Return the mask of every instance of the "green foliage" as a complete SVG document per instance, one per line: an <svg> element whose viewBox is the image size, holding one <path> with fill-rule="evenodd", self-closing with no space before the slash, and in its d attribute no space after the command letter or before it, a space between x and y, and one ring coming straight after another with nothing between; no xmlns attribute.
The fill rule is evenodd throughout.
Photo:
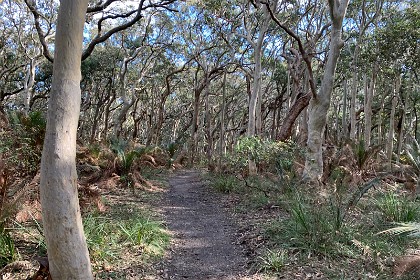
<svg viewBox="0 0 420 280"><path fill-rule="evenodd" d="M98 143L92 143L94 144L90 144L88 148L89 150L89 154L96 158L99 158L100 154L102 149L100 144Z"/></svg>
<svg viewBox="0 0 420 280"><path fill-rule="evenodd" d="M396 223L397 226L380 232L377 234L383 234L402 235L407 235L411 237L416 237L416 238L420 237L420 223L410 222L406 222L408 223Z"/></svg>
<svg viewBox="0 0 420 280"><path fill-rule="evenodd" d="M377 201L376 205L382 213L385 220L391 222L411 222L417 220L419 217L420 209L417 203L410 201L406 198L400 197L395 194L391 193L386 195Z"/></svg>
<svg viewBox="0 0 420 280"><path fill-rule="evenodd" d="M163 255L165 247L166 247L169 241L169 235L164 231L162 227L162 223L151 221L148 219L143 218L139 218L136 220L119 224L120 228L125 235L125 238L131 243L142 247L143 251L152 256L159 256Z"/></svg>
<svg viewBox="0 0 420 280"><path fill-rule="evenodd" d="M172 142L166 145L166 150L168 153L171 159L172 158L173 158L175 154L179 147L179 146L176 142Z"/></svg>
<svg viewBox="0 0 420 280"><path fill-rule="evenodd" d="M112 139L111 142L111 149L117 156L120 169L120 175L127 175L130 171L136 159L149 152L154 149L150 147L138 147L130 150L130 147L127 141L120 139Z"/></svg>
<svg viewBox="0 0 420 280"><path fill-rule="evenodd" d="M338 208L331 204L318 204L298 195L291 200L289 207L290 217L283 221L278 221L273 223L268 227L267 234L273 239L286 246L312 252L323 255L338 255L344 252L342 248L346 247L347 239L347 228L338 217Z"/></svg>
<svg viewBox="0 0 420 280"><path fill-rule="evenodd" d="M25 130L28 134L28 136L31 136L34 141L38 144L42 144L44 139L46 128L46 119L43 112L39 111L34 111L29 113L27 117L21 118L21 121L24 126Z"/></svg>
<svg viewBox="0 0 420 280"><path fill-rule="evenodd" d="M11 262L15 261L18 257L18 253L15 247L13 240L10 235L9 232L4 229L4 228L0 227L0 268L4 267L6 265Z"/></svg>
<svg viewBox="0 0 420 280"><path fill-rule="evenodd" d="M17 112L13 112L9 114L9 119L13 130L0 132L0 153L6 162L6 166L12 168L14 175L22 177L29 175L34 175L38 171L46 127L46 121L42 112L36 111L26 116Z"/></svg>
<svg viewBox="0 0 420 280"><path fill-rule="evenodd" d="M369 161L377 155L381 148L381 146L374 146L366 148L364 140L360 140L358 143L354 143L352 146L355 157L359 170L363 170L367 165Z"/></svg>
<svg viewBox="0 0 420 280"><path fill-rule="evenodd" d="M281 249L279 250L274 251L270 250L267 250L264 254L259 257L259 270L266 273L270 273L271 272L276 273L280 273L284 267L287 263L289 258L288 253L286 250Z"/></svg>
<svg viewBox="0 0 420 280"><path fill-rule="evenodd" d="M349 194L349 190L348 186L341 184L337 184L335 191L324 199L319 200L314 200L312 195L296 189L290 189L287 195L287 201L285 205L289 213L289 217L278 221L274 221L268 228L266 232L270 239L277 240L276 243L306 251L328 256L353 255L353 248L349 247L349 242L352 238L352 227L345 221L348 214L356 205L362 196L377 183L377 180L372 180L363 185L356 191Z"/></svg>
<svg viewBox="0 0 420 280"><path fill-rule="evenodd" d="M141 251L143 259L152 258L161 256L169 242L169 236L160 222L154 221L147 217L140 215L131 215L130 219L124 219L116 220L110 217L97 214L88 214L83 220L85 234L92 259L97 262L117 260L119 255L122 253L124 248L131 247Z"/></svg>
<svg viewBox="0 0 420 280"><path fill-rule="evenodd" d="M412 145L406 145L405 155L406 153L408 163L413 167L414 171L414 175L415 177L419 177L420 175L420 147L418 142L414 139L412 139Z"/></svg>
<svg viewBox="0 0 420 280"><path fill-rule="evenodd" d="M225 193L229 193L233 192L239 188L240 184L240 183L238 179L234 176L230 175L215 175L215 176L211 178L211 184L214 189L215 189L219 192Z"/></svg>
<svg viewBox="0 0 420 280"><path fill-rule="evenodd" d="M301 153L296 145L292 142L278 142L262 139L258 137L242 137L237 141L234 152L228 156L228 161L231 168L235 170L239 168L246 168L249 160L253 160L258 165L268 171L278 171L282 176L287 172L292 172L292 168L294 161Z"/></svg>

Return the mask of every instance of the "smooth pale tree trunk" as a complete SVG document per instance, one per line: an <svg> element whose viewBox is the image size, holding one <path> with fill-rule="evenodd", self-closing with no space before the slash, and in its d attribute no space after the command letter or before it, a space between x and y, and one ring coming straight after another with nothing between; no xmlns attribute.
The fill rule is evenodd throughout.
<svg viewBox="0 0 420 280"><path fill-rule="evenodd" d="M341 141L343 142L345 138L349 137L348 136L347 117L347 80L344 80L343 83L343 104L342 123L342 130Z"/></svg>
<svg viewBox="0 0 420 280"><path fill-rule="evenodd" d="M386 150L388 162L388 169L391 170L392 166L392 155L394 144L393 146L393 141L395 129L395 114L398 98L395 94L392 98L392 102L391 109L389 127L388 135L387 140Z"/></svg>
<svg viewBox="0 0 420 280"><path fill-rule="evenodd" d="M210 91L209 87L206 87L205 92L205 132L207 139L207 144L205 148L206 150L207 162L209 169L209 170L213 171L215 166L213 165L212 158L213 147L212 126L211 121L212 115L211 117L210 100Z"/></svg>
<svg viewBox="0 0 420 280"><path fill-rule="evenodd" d="M222 95L221 116L220 125L219 154L218 166L218 170L221 171L222 167L222 159L224 154L225 132L225 126L226 96L226 84L227 72L225 68L224 72L223 81Z"/></svg>
<svg viewBox="0 0 420 280"><path fill-rule="evenodd" d="M57 25L52 87L48 110L47 128L41 162L41 173L40 192L43 223L51 275L53 280L86 279L93 279L88 251L83 229L77 190L76 155L76 138L81 96L80 84L81 76L80 72L82 48L82 34L88 2L87 0L62 0L60 6Z"/></svg>
<svg viewBox="0 0 420 280"><path fill-rule="evenodd" d="M261 106L258 102L258 99L261 99L261 86L262 52L265 35L268 29L270 21L270 17L267 10L266 6L263 6L264 16L264 20L258 35L258 38L256 43L249 39L247 40L253 45L254 51L254 59L253 80L250 98L249 97L248 118L248 122L247 137L254 137L256 134L256 128L257 124L261 127ZM251 159L249 159L248 170L250 175L255 175L257 172L257 168L255 162Z"/></svg>
<svg viewBox="0 0 420 280"><path fill-rule="evenodd" d="M200 107L200 99L201 91L203 90L195 89L194 94L194 98L193 109L194 107L193 116L191 129L190 150L190 164L193 165L198 151L197 149L198 143L199 119Z"/></svg>
<svg viewBox="0 0 420 280"><path fill-rule="evenodd" d="M366 11L367 7L365 1L361 1L361 9L360 13L363 15L358 19L360 20L359 24L355 24L359 27L359 33L356 39L356 43L353 55L352 66L352 81L351 88L350 121L350 139L355 141L357 137L356 135L357 131L356 108L357 82L358 84L358 63L360 51L360 46L364 36L364 34L369 26L376 21L382 10L383 0L376 0L375 3L375 9L374 13Z"/></svg>
<svg viewBox="0 0 420 280"><path fill-rule="evenodd" d="M328 58L321 83L320 91L316 97L311 99L308 110L308 133L307 150L303 175L304 180L311 182L319 182L323 172L323 166L322 149L323 137L327 119L327 115L330 104L331 95L333 88L335 72L341 49L345 43L341 37L342 23L348 6L349 0L329 0L330 14L332 25L330 44L328 54Z"/></svg>
<svg viewBox="0 0 420 280"><path fill-rule="evenodd" d="M35 74L36 66L41 62L38 58L40 57L36 57L34 58L30 58L30 61L25 79L24 87L24 91L25 101L24 100L25 108L25 114L28 115L30 110L33 92L33 87L35 83Z"/></svg>
<svg viewBox="0 0 420 280"><path fill-rule="evenodd" d="M385 94L382 96L380 108L378 116L378 125L377 123L378 129L378 136L377 143L378 145L382 145L383 141L383 114L384 110L385 102L386 95ZM378 159L380 159L380 155L378 153Z"/></svg>
<svg viewBox="0 0 420 280"><path fill-rule="evenodd" d="M351 94L350 107L350 133L349 137L352 141L356 139L356 97L357 93L358 73L357 64L358 62L359 44L357 41L353 56L353 74L351 87L351 91L350 96Z"/></svg>
<svg viewBox="0 0 420 280"><path fill-rule="evenodd" d="M120 83L120 91L122 103L122 107L119 113L119 114L116 115L114 123L114 137L119 138L121 134L124 121L126 120L126 116L130 107L134 104L135 100L134 93L130 100L128 100L127 96L127 92L125 84L125 77L127 72L128 64L128 63L134 59L133 57L129 57L124 59L122 67L119 75Z"/></svg>
<svg viewBox="0 0 420 280"><path fill-rule="evenodd" d="M365 124L364 139L365 147L367 148L370 146L371 142L372 117L372 104L375 91L375 86L378 69L378 65L376 62L373 70L370 84L368 90L366 91L365 104L364 110L365 120Z"/></svg>
<svg viewBox="0 0 420 280"><path fill-rule="evenodd" d="M386 151L388 163L388 170L391 171L392 167L392 157L394 145L395 123L395 113L398 101L398 96L400 84L400 76L398 76L394 84L393 90L393 94L391 108L389 127L388 135L387 138Z"/></svg>
<svg viewBox="0 0 420 280"><path fill-rule="evenodd" d="M401 118L401 124L398 133L398 137L397 156L397 163L399 163L402 150L402 148L404 141L404 129L407 111L408 113L408 100L409 102L408 95L409 91L407 90L406 89L404 100L404 107ZM400 87L400 81L398 84L399 84Z"/></svg>

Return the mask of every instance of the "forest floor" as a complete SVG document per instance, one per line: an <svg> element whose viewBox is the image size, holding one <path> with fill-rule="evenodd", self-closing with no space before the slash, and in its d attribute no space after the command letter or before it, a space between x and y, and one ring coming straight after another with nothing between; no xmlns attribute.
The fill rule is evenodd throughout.
<svg viewBox="0 0 420 280"><path fill-rule="evenodd" d="M163 169L143 169L143 178L149 182L148 187L131 186L126 184L126 178L113 174L103 177L91 184L86 183L92 174L81 176L79 193L86 237L88 242L95 279L120 280L174 280L189 279L193 280L210 279L216 280L321 279L395 279L378 253L369 251L377 248L366 247L367 253L363 251L361 255L346 253L352 245L345 243L349 248L342 252L337 252L330 258L294 248L287 251L279 247L292 240L300 240L298 235L287 235L287 197L282 197L284 187L280 181L270 195L262 186L241 185L242 191L221 192L214 184L216 177L198 169L169 171ZM20 280L31 279L42 280L48 278L30 278L40 267L38 257L46 254L42 233L36 184L31 184L30 191L25 201L30 201L29 197L36 198L19 213L31 210L26 222L15 222L12 234L19 256L18 260L0 270L0 280ZM386 244L374 234L369 242L367 233L356 235L364 243L383 246L382 251L395 255L396 245L392 240ZM322 232L315 232L314 235L327 235L330 229ZM228 175L221 175L225 183L230 181ZM342 250L340 245L330 250ZM364 221L360 221L365 227L370 225ZM332 239L337 245L339 240ZM378 228L369 231L378 232ZM409 277L403 279L420 279ZM356 224L352 228L357 231ZM273 268L278 272L272 273Z"/></svg>
<svg viewBox="0 0 420 280"><path fill-rule="evenodd" d="M170 237L170 244L162 245L163 253L159 258L144 257L147 250L154 250L143 247L111 244L115 241L107 235L100 241L90 253L95 279L160 280L199 279L228 280L261 280L270 278L251 272L251 261L248 257L252 255L251 249L240 239L241 235L240 227L234 214L228 210L228 197L215 191L206 181L199 170L183 170L159 175L157 180L149 180L156 187L152 190L143 190L117 187L118 178L111 178L105 183L99 181L101 214L86 208L86 202L92 205L99 200L84 201L82 196L81 204L84 211L85 233L90 244L92 238L100 238L101 232L97 234L88 229L92 227L95 231L106 231L107 224L116 224L143 216L146 220L161 221ZM31 219L26 225L22 224L22 231L16 230L13 235L20 256L19 260L0 270L0 280L33 279L28 277L34 275L39 268L39 256L45 255L45 246L42 239L40 225L36 222L34 227L30 225L36 219ZM98 217L106 223L102 224L95 220L93 225L89 224L93 217ZM110 236L119 234L110 232Z"/></svg>

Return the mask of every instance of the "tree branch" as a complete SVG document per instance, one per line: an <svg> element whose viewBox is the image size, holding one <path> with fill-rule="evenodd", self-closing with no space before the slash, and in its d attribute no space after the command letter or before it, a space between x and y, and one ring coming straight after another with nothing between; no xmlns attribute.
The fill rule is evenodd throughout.
<svg viewBox="0 0 420 280"><path fill-rule="evenodd" d="M309 82L311 90L312 96L315 100L317 97L316 89L313 76L312 64L311 61L311 57L306 51L300 38L289 28L279 21L279 20L275 15L270 6L268 2L262 1L261 1L267 8L269 12L271 17L277 25L281 28L298 43L299 51L300 52L305 63L307 67L309 76Z"/></svg>
<svg viewBox="0 0 420 280"><path fill-rule="evenodd" d="M50 52L49 53L48 46L46 40L46 36L41 28L40 19L41 16L37 9L36 9L34 1L30 0L24 0L27 6L33 15L34 17L35 27L38 34L39 39L42 46L43 51L43 55L51 62L53 62L53 57Z"/></svg>

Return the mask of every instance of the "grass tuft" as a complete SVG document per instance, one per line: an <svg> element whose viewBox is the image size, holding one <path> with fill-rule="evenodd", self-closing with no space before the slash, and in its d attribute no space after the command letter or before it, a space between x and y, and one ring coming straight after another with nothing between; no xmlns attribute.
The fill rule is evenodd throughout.
<svg viewBox="0 0 420 280"><path fill-rule="evenodd" d="M4 266L13 261L17 260L19 255L17 249L16 249L12 238L9 233L5 230L4 229L0 229L0 268L4 267Z"/></svg>
<svg viewBox="0 0 420 280"><path fill-rule="evenodd" d="M389 222L394 222L398 223L403 222L411 222L415 221L419 218L420 208L416 203L409 200L403 197L400 197L395 194L391 193L392 194L386 194L385 196L378 200L376 204L382 214L384 219Z"/></svg>
<svg viewBox="0 0 420 280"><path fill-rule="evenodd" d="M151 221L150 218L139 215L133 215L128 219L116 221L109 217L96 214L90 214L83 218L85 234L91 257L94 262L111 262L117 259L126 247L137 250L143 259L157 258L163 255L165 249L169 243L169 236L163 227L162 223L155 221Z"/></svg>
<svg viewBox="0 0 420 280"><path fill-rule="evenodd" d="M288 253L286 250L282 249L274 251L267 249L265 253L259 257L260 262L259 265L259 269L261 272L268 273L280 273L284 267L287 263L289 258Z"/></svg>

